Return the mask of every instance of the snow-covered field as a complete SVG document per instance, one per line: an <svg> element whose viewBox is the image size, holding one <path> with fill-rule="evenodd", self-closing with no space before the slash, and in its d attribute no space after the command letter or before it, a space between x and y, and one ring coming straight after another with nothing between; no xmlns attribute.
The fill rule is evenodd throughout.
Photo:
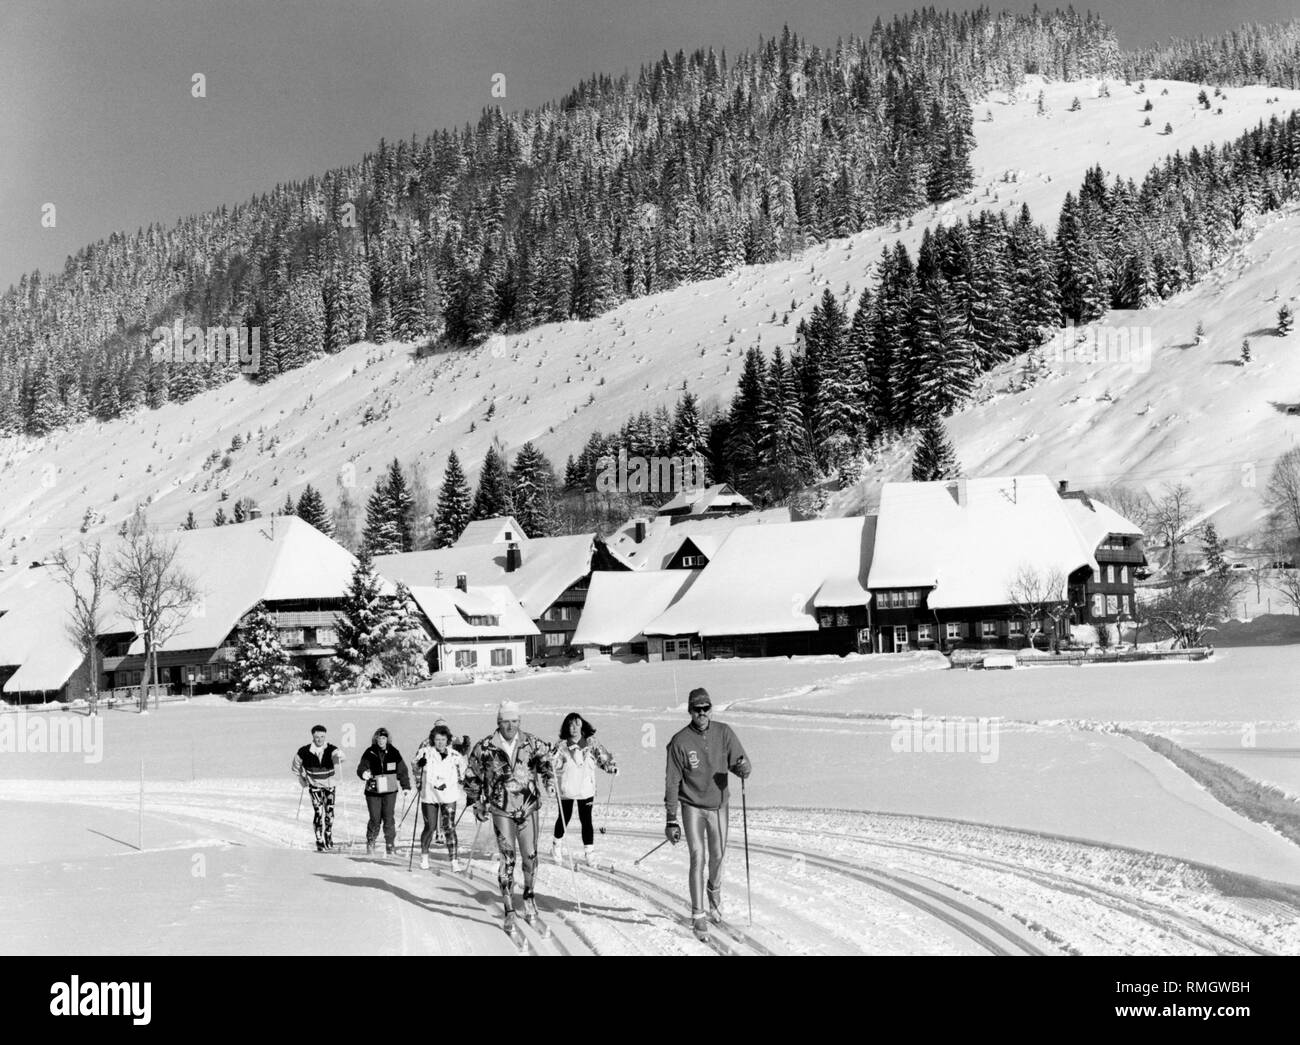
<svg viewBox="0 0 1300 1045"><path fill-rule="evenodd" d="M0 835L15 841L0 856L7 913L0 948L10 952L296 953L305 922L324 920L344 953L507 952L485 837L472 879L449 874L440 853L432 871L406 871L411 822L398 834L403 851L393 862L310 851L310 809L301 812L288 760L319 718L345 746L384 723L407 755L439 714L475 738L489 731L496 702L507 697L522 704L525 729L553 738L564 711L584 709L622 765L612 798L601 780L598 849L616 873L543 865L538 891L554 937L528 936L533 953L709 953L684 930L685 851L664 847L637 867L632 862L661 838L663 745L684 722L684 695L696 684L709 687L721 719L737 729L756 767L747 788L754 922L747 926L740 802L732 807L725 899L736 934L721 936L716 949L751 953L1300 953L1300 849L1267 827L1243 820L1142 743L1094 727L1112 720L1173 736L1255 734L1256 753L1272 749L1277 765L1294 758L1300 725L1285 648L1227 650L1205 663L973 672L941 670L933 657L917 656L618 665L460 687L232 705L210 697L149 712L105 714L101 761L74 754L5 754L0 760ZM917 710L924 716L998 717L995 745L949 753L899 750ZM349 779L336 836L347 841L362 832L360 789ZM473 839L472 817L460 825L463 852ZM1260 754L1231 761L1249 775Z"/></svg>
<svg viewBox="0 0 1300 1045"><path fill-rule="evenodd" d="M180 524L189 509L206 525L216 511L221 486L273 508L310 481L334 504L343 484L361 499L393 456L421 462L431 484L439 482L450 448L474 471L494 435L514 449L531 438L560 465L597 428L608 431L636 411L675 401L684 381L705 399L729 400L746 349L790 344L799 319L825 290L861 289L883 246L900 239L914 251L927 224L957 220L986 207L1030 207L1035 219L1054 227L1061 202L1093 164L1135 180L1171 151L1233 138L1257 122L1300 105L1300 92L1257 87L1231 89L1218 116L1196 106L1197 84L1149 81L1155 124L1144 128L1136 89L1112 83L1110 98L1097 97L1095 81L1042 85L1033 77L1014 100L999 95L976 107L975 188L967 198L916 215L911 228L877 229L811 249L796 258L626 303L597 320L550 325L490 341L477 350L415 362L409 345L358 345L262 386L233 383L191 402L37 439L0 439L0 559L27 562L75 534L88 510L103 515L105 529L116 528L140 500L160 524ZM1009 374L992 374L987 384L993 398L954 417L951 426L960 459L969 474L1040 471L1094 485L1126 476L1151 483L1194 475L1203 501L1227 504L1219 531L1231 536L1254 521L1272 457L1293 445L1296 422L1273 405L1300 399L1300 332L1281 340L1256 332L1298 291L1296 217L1274 219L1204 286L1161 308L1110 320L1152 325L1156 349L1149 372L1140 375L1121 367L1064 367L1026 392L1002 395ZM201 467L211 451L227 449L233 435L262 430L279 445L258 453L257 442L233 453L230 471L215 474ZM863 487L846 492L832 510L851 514L869 500L876 483L906 468L905 453L869 473ZM1229 365L1244 335L1251 333L1257 361L1245 370ZM1207 323L1206 344L1185 348L1198 317ZM1033 102L1041 85L1049 112L1040 117ZM366 406L380 416L365 424ZM1083 107L1067 111L1076 94ZM1158 133L1167 119L1174 133Z"/></svg>

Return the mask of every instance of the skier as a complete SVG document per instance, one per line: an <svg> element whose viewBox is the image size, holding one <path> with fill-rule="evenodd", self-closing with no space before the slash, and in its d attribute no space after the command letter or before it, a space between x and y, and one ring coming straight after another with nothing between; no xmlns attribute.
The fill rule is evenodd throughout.
<svg viewBox="0 0 1300 1045"><path fill-rule="evenodd" d="M301 786L309 789L313 811L313 822L317 851L333 850L332 832L335 801L335 770L343 761L345 755L334 745L327 742L327 731L325 725L314 725L311 730L312 741L298 749L291 764L291 771L298 779Z"/></svg>
<svg viewBox="0 0 1300 1045"><path fill-rule="evenodd" d="M399 785L404 799L411 787L408 768L399 751L391 745L388 730L381 726L373 735L371 745L359 758L356 773L365 783L364 791L369 813L366 842L366 853L373 853L382 822L387 856L395 853L396 827L393 819Z"/></svg>
<svg viewBox="0 0 1300 1045"><path fill-rule="evenodd" d="M440 720L417 751L416 765L419 772L417 788L419 793L424 824L420 839L421 849L421 869L429 869L429 850L436 828L445 840L451 864L455 867L458 847L455 825L455 812L458 804L464 800L462 782L467 763L463 755L451 749L452 735L450 729Z"/></svg>
<svg viewBox="0 0 1300 1045"><path fill-rule="evenodd" d="M467 758L471 748L471 742L469 736L465 734L458 736L451 734L451 739L450 746L451 750L458 752ZM435 720L434 729L436 729L440 726L448 727L445 719L441 717Z"/></svg>
<svg viewBox="0 0 1300 1045"><path fill-rule="evenodd" d="M596 793L596 767L614 776L619 772L614 758L606 748L591 739L596 731L579 713L573 712L565 717L560 733L560 741L552 761L558 784L560 810L555 823L552 844L552 856L558 864L563 862L563 837L576 804L580 820L585 862L592 864L594 847L593 806Z"/></svg>
<svg viewBox="0 0 1300 1045"><path fill-rule="evenodd" d="M517 848L524 877L523 895L525 919L530 924L539 924L534 889L539 837L539 812L543 791L555 793L551 745L538 737L521 731L519 705L505 701L498 707L497 730L474 745L463 782L467 800L474 805L475 818L482 824L491 816L500 856L498 880L505 908L504 929L519 943L513 900L514 871Z"/></svg>
<svg viewBox="0 0 1300 1045"><path fill-rule="evenodd" d="M721 923L721 876L726 847L728 823L728 770L745 780L752 770L739 739L726 724L711 721L712 701L706 689L697 687L689 695L690 724L673 736L668 745L666 760L666 838L675 846L684 834L676 819L680 802L690 858L689 882L692 910L692 931L702 939L709 935L709 920ZM707 893L708 915L704 903ZM707 888L705 870L708 865Z"/></svg>

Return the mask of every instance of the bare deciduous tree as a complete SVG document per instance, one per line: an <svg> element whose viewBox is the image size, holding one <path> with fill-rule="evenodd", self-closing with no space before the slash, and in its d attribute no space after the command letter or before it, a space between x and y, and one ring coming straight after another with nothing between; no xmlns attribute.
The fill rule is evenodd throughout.
<svg viewBox="0 0 1300 1045"><path fill-rule="evenodd" d="M1008 601L1025 620L1030 647L1034 646L1036 637L1041 633L1041 626L1044 618L1051 619L1055 626L1068 610L1068 602L1066 596L1066 576L1058 569L1045 570L1027 564L1020 566L1008 587ZM1055 648L1055 627L1052 643Z"/></svg>
<svg viewBox="0 0 1300 1045"><path fill-rule="evenodd" d="M127 533L113 559L110 575L110 583L121 599L125 610L139 622L145 645L145 667L141 677L140 710L145 710L150 685L156 683L157 649L179 631L200 595L194 580L175 564L178 544L148 527L142 511L137 511L127 528Z"/></svg>
<svg viewBox="0 0 1300 1045"><path fill-rule="evenodd" d="M1148 608L1147 615L1158 637L1165 633L1185 647L1201 646L1207 632L1231 615L1234 598L1240 587L1239 579L1229 573L1210 573L1204 575L1174 582L1152 601Z"/></svg>
<svg viewBox="0 0 1300 1045"><path fill-rule="evenodd" d="M1104 490L1098 499L1137 526L1145 533L1149 532L1149 526L1154 505L1152 498L1145 490L1137 489L1121 484L1113 484Z"/></svg>
<svg viewBox="0 0 1300 1045"><path fill-rule="evenodd" d="M98 652L97 639L103 628L106 611L109 564L100 541L79 544L74 556L60 548L53 561L62 581L72 594L73 602L66 625L66 633L86 658L89 674L88 702L90 715L97 715L99 693L98 682Z"/></svg>
<svg viewBox="0 0 1300 1045"><path fill-rule="evenodd" d="M1193 495L1190 486L1180 484L1165 484L1161 497L1153 502L1149 525L1153 534L1157 535L1169 548L1169 576L1173 579L1178 579L1178 550L1181 542L1195 533L1198 528L1196 520L1201 511L1201 507Z"/></svg>
<svg viewBox="0 0 1300 1045"><path fill-rule="evenodd" d="M1286 569L1278 572L1273 579L1272 587L1283 599L1289 603L1296 612L1300 614L1300 570L1292 569Z"/></svg>
<svg viewBox="0 0 1300 1045"><path fill-rule="evenodd" d="M1294 539L1300 536L1300 446L1287 452L1276 462L1265 492L1266 503L1277 513L1288 537Z"/></svg>

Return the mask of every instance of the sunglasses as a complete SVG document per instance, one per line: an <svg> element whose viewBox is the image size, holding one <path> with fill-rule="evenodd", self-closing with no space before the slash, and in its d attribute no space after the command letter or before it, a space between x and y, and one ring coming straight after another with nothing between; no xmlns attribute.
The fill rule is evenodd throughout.
<svg viewBox="0 0 1300 1045"><path fill-rule="evenodd" d="M691 709L693 714L707 714L711 712L711 705L709 706L698 707Z"/></svg>

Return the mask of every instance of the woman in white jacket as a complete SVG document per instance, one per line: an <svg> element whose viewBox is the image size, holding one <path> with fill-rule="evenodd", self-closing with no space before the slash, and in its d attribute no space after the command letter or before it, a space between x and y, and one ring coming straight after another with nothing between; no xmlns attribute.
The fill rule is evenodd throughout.
<svg viewBox="0 0 1300 1045"><path fill-rule="evenodd" d="M429 739L420 745L416 758L416 765L420 776L419 791L424 823L421 839L421 869L429 869L428 852L437 826L445 839L451 863L455 865L458 850L455 820L456 806L464 801L462 784L466 768L465 756L451 748L452 735L447 725L439 724L431 731Z"/></svg>
<svg viewBox="0 0 1300 1045"><path fill-rule="evenodd" d="M563 862L563 845L562 840L576 804L579 815L586 862L591 863L594 849L593 807L596 790L596 768L615 776L619 772L614 759L607 749L592 740L596 729L575 711L565 717L560 734L560 743L552 757L560 798L560 810L554 829L552 855L556 862Z"/></svg>

